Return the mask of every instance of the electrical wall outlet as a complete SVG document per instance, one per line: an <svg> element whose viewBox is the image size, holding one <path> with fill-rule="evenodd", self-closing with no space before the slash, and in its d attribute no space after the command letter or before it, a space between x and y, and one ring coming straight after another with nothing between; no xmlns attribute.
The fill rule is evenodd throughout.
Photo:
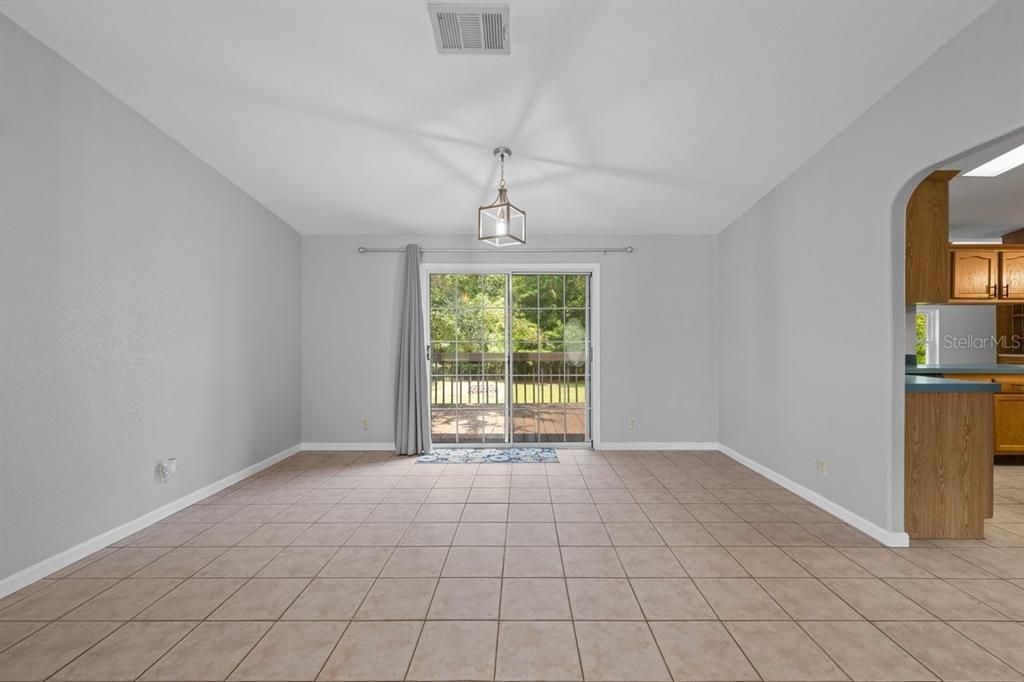
<svg viewBox="0 0 1024 682"><path fill-rule="evenodd" d="M367 418L363 418L361 425L362 429L362 430L367 431L369 428L369 422Z"/></svg>
<svg viewBox="0 0 1024 682"><path fill-rule="evenodd" d="M827 475L827 465L826 461L822 459L817 459L817 471L821 476Z"/></svg>
<svg viewBox="0 0 1024 682"><path fill-rule="evenodd" d="M635 417L629 417L627 421L627 428L632 431L636 429L637 425L637 421Z"/></svg>
<svg viewBox="0 0 1024 682"><path fill-rule="evenodd" d="M156 474L158 482L165 483L176 473L177 463L177 458L168 458L158 463L156 469Z"/></svg>

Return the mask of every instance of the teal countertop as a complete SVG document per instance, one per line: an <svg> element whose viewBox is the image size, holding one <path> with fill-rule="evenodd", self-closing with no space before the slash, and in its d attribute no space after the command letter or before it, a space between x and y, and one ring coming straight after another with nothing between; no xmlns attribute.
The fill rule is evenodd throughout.
<svg viewBox="0 0 1024 682"><path fill-rule="evenodd" d="M906 375L905 391L909 393L918 393L922 392L931 393L985 392L990 393L997 393L1000 389L999 384L989 382L967 381L927 376Z"/></svg>
<svg viewBox="0 0 1024 682"><path fill-rule="evenodd" d="M935 365L908 365L905 369L905 374L922 375L953 374L1024 374L1024 365L1012 364L937 364Z"/></svg>

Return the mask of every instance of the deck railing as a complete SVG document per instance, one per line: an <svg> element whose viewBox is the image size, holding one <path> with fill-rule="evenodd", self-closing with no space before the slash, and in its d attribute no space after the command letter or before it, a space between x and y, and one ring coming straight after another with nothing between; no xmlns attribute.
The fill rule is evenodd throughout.
<svg viewBox="0 0 1024 682"><path fill-rule="evenodd" d="M502 405L506 400L504 364L507 360L504 353L433 353L431 359L431 403L436 406L485 405ZM586 403L586 354L582 352L544 352L513 352L511 360L512 393L509 397L514 404L551 404Z"/></svg>

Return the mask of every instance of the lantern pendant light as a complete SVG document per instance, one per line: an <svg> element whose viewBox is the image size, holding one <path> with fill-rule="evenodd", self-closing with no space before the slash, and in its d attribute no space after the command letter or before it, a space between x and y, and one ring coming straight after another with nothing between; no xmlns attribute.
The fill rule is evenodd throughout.
<svg viewBox="0 0 1024 682"><path fill-rule="evenodd" d="M508 198L504 174L504 161L507 156L511 156L511 151L506 147L498 147L492 151L499 160L500 177L497 198L490 204L478 208L478 239L496 246L526 245L526 225L525 212L512 205Z"/></svg>

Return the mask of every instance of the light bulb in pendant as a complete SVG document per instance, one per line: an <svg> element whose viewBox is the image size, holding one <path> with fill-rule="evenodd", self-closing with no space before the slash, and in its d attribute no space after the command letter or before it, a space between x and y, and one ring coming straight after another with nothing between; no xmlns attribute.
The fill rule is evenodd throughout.
<svg viewBox="0 0 1024 682"><path fill-rule="evenodd" d="M498 235L507 235L508 231L508 226L507 222L505 209L501 209L499 212L497 225L496 227L496 231Z"/></svg>

